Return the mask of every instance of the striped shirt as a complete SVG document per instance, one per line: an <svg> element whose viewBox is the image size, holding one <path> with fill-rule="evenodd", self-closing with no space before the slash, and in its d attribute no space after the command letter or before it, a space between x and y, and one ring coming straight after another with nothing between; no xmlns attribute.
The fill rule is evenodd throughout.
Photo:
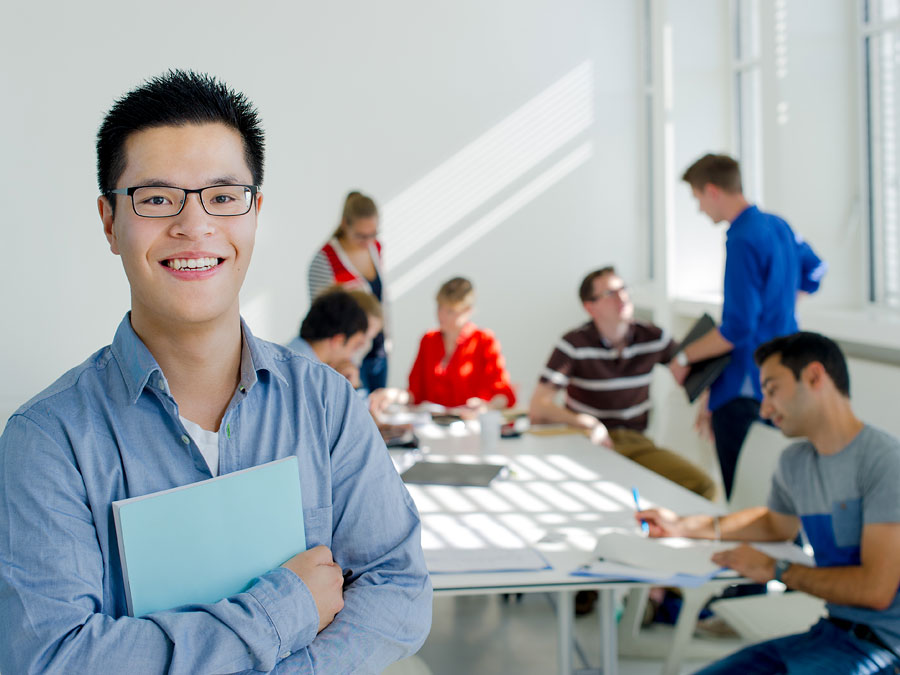
<svg viewBox="0 0 900 675"><path fill-rule="evenodd" d="M601 336L593 322L589 322L563 336L556 346L540 376L540 382L566 389L566 407L574 412L586 413L598 418L609 428L623 427L643 432L647 425L650 407L649 390L653 366L658 363L667 363L677 351L677 345L665 331L652 324L634 321L626 336L626 346L619 351Z"/></svg>

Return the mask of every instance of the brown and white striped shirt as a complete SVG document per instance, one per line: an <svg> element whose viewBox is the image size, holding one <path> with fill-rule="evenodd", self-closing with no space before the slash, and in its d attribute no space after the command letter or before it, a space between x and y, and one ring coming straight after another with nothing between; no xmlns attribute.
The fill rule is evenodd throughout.
<svg viewBox="0 0 900 675"><path fill-rule="evenodd" d="M604 339L592 321L562 336L541 374L540 381L566 390L566 407L574 412L586 413L598 418L609 428L624 427L642 432L647 426L650 407L649 390L652 367L658 363L667 363L677 351L677 345L665 331L652 324L634 321L628 331L625 347L620 350L614 348Z"/></svg>

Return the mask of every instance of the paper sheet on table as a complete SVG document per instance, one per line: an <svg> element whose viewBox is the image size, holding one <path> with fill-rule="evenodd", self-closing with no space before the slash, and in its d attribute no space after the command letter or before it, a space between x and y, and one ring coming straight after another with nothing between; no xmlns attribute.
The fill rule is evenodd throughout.
<svg viewBox="0 0 900 675"><path fill-rule="evenodd" d="M539 552L531 548L518 548L514 549L424 549L427 570L432 574L447 573L519 572L551 569L551 566Z"/></svg>
<svg viewBox="0 0 900 675"><path fill-rule="evenodd" d="M594 553L599 558L653 571L658 573L675 574L687 574L702 577L714 575L721 568L710 560L712 555L717 552L735 548L740 542L722 542L681 538L649 538L637 533L613 532L599 537ZM783 558L806 565L814 565L813 561L800 548L789 542L753 543L756 548L775 558Z"/></svg>
<svg viewBox="0 0 900 675"><path fill-rule="evenodd" d="M396 411L387 411L378 413L378 421L386 425L422 425L429 424L432 420L430 412L403 410Z"/></svg>
<svg viewBox="0 0 900 675"><path fill-rule="evenodd" d="M644 569L629 565L601 560L597 560L571 573L575 576L580 576L613 580L622 580L641 581L666 586L671 586L683 588L699 587L718 574L714 573L706 575L672 574L664 571Z"/></svg>

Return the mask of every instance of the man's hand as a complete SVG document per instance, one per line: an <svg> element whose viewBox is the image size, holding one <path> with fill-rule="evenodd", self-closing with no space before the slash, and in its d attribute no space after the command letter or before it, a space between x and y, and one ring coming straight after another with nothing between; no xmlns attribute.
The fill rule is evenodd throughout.
<svg viewBox="0 0 900 675"><path fill-rule="evenodd" d="M660 508L635 512L635 517L638 523L646 522L649 527L649 537L670 537L687 536L683 526L683 519L669 509Z"/></svg>
<svg viewBox="0 0 900 675"><path fill-rule="evenodd" d="M774 578L775 570L775 559L746 544L743 544L734 549L720 552L712 555L712 562L734 570L743 576L759 583L765 583Z"/></svg>
<svg viewBox="0 0 900 675"><path fill-rule="evenodd" d="M578 413L575 418L575 425L589 431L589 437L591 442L596 445L613 448L613 444L606 426L598 419L590 415L583 413Z"/></svg>
<svg viewBox="0 0 900 675"><path fill-rule="evenodd" d="M707 389L703 394L697 403L697 414L693 426L695 430L700 438L709 442L714 443L714 435L712 425L712 414L708 406L709 393Z"/></svg>
<svg viewBox="0 0 900 675"><path fill-rule="evenodd" d="M319 617L318 634L332 622L335 616L344 606L342 589L343 585L342 569L333 560L331 552L327 547L321 545L298 554L286 562L282 566L294 572L305 584L313 596Z"/></svg>
<svg viewBox="0 0 900 675"><path fill-rule="evenodd" d="M674 358L669 361L668 366L673 378L678 385L683 385L685 380L691 369L689 364L684 366L680 365Z"/></svg>
<svg viewBox="0 0 900 675"><path fill-rule="evenodd" d="M379 388L369 394L368 402L370 411L374 414L382 413L390 406L394 404L405 405L410 402L410 397L409 392L401 389L387 387L389 388Z"/></svg>

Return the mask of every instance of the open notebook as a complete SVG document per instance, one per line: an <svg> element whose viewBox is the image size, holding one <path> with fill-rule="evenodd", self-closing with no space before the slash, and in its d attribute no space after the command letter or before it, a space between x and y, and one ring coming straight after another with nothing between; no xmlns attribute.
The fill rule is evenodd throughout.
<svg viewBox="0 0 900 675"><path fill-rule="evenodd" d="M196 483L112 503L113 513L126 590L129 615L136 617L189 604L212 603L245 590L256 577L278 566L306 548L298 464L297 457L290 457Z"/></svg>

